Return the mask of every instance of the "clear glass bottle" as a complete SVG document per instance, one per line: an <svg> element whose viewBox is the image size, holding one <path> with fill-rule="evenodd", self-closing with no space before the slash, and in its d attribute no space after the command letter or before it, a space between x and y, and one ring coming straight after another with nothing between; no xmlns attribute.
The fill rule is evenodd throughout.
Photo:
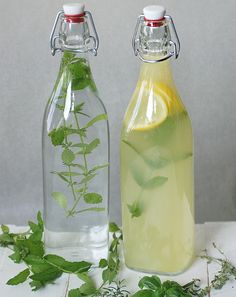
<svg viewBox="0 0 236 297"><path fill-rule="evenodd" d="M134 52L142 61L140 77L124 118L121 136L121 181L122 219L124 242L124 252L126 265L131 268L142 271L166 274L176 274L182 272L191 264L194 254L194 188L193 165L193 140L191 124L188 114L180 98L173 79L169 59L172 56L178 57L180 47L178 37L171 17L165 15L165 8L158 6L152 6L144 8L144 14L139 17L133 41ZM171 28L176 38L176 43L171 40Z"/></svg>
<svg viewBox="0 0 236 297"><path fill-rule="evenodd" d="M52 55L59 51L63 51L59 73L53 91L46 108L43 125L43 173L44 195L45 243L47 252L59 254L68 259L79 260L87 260L97 265L98 260L107 256L108 248L108 207L109 185L109 136L107 114L104 106L98 95L97 89L92 75L88 59L88 53L93 52L96 56L98 45L98 38L91 14L84 11L84 6L80 4L69 4L64 6L64 10L58 13L51 36ZM93 30L94 36L90 36L89 23ZM59 26L59 35L56 35L56 31Z"/></svg>

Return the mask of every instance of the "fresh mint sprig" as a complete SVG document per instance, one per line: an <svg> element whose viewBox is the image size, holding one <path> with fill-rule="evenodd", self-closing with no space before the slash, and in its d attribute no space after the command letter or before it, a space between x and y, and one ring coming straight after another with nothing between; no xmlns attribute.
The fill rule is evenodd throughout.
<svg viewBox="0 0 236 297"><path fill-rule="evenodd" d="M64 193L56 191L52 193L52 197L65 212L67 217L89 211L94 211L98 212L106 210L98 205L103 202L103 197L98 193L89 193L89 185L96 176L98 171L110 165L107 164L99 164L89 169L88 155L93 153L100 144L100 139L96 138L89 142L86 141L89 129L92 129L97 122L107 120L107 114L100 114L91 119L89 115L84 112L85 101L81 103L71 107L70 112L74 119L73 124L68 125L64 119L61 126L56 128L49 132L48 136L51 138L51 142L53 146L61 147L62 152L61 157L62 162L66 170L62 172L54 171L51 173L55 175L70 188L71 195L73 198L73 204L69 206L69 200ZM63 76L63 82L61 94L58 98L59 102L56 106L62 113L64 111L66 104L67 89L70 82L72 91L78 91L89 87L96 92L96 87L94 84L90 68L85 59L76 57L76 55L65 51L60 71L60 76ZM81 200L92 206L84 209L77 209ZM81 117L89 119L84 126L81 126L80 121ZM71 136L76 136L79 138L75 143L71 141Z"/></svg>

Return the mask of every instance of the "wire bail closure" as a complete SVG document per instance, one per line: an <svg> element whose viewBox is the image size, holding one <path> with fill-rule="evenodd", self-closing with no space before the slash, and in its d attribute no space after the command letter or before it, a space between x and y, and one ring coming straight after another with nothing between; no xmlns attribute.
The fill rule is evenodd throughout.
<svg viewBox="0 0 236 297"><path fill-rule="evenodd" d="M88 45L91 41L93 43L93 47L86 50L76 49L70 49L71 52L80 53L92 52L94 56L97 56L97 54L99 46L99 39L95 25L92 15L89 11L85 11L83 16L87 17L90 22L93 31L93 35L90 35L86 42ZM54 22L52 30L50 36L50 44L51 52L53 56L58 52L59 52L63 51L61 47L57 46L57 42L60 38L59 34L57 33L56 35L56 30L58 26L59 20L60 18L64 18L65 16L64 11L62 10L58 12Z"/></svg>
<svg viewBox="0 0 236 297"><path fill-rule="evenodd" d="M139 34L141 23L145 21L145 18L143 14L138 17L132 41L132 44L135 56L138 56L141 61L148 63L156 63L164 61L174 56L176 60L177 59L179 55L180 51L180 42L172 17L168 15L165 15L164 18L166 20L170 23L176 39L176 42L175 42L171 40L169 41L169 45L171 49L168 55L160 59L150 60L144 58L141 53L139 47L139 40L138 36Z"/></svg>

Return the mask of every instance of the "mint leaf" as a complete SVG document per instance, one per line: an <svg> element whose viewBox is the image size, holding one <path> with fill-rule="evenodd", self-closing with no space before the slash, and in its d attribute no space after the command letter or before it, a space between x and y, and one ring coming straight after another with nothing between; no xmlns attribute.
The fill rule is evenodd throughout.
<svg viewBox="0 0 236 297"><path fill-rule="evenodd" d="M1 229L3 233L8 234L9 232L9 227L5 225L1 225Z"/></svg>
<svg viewBox="0 0 236 297"><path fill-rule="evenodd" d="M25 282L30 274L30 270L28 268L24 270L18 274L14 277L9 280L8 280L7 284L10 285L17 285L21 283Z"/></svg>
<svg viewBox="0 0 236 297"><path fill-rule="evenodd" d="M165 295L161 295L153 294L155 293L151 290L141 290L132 295L132 297L166 297Z"/></svg>
<svg viewBox="0 0 236 297"><path fill-rule="evenodd" d="M108 266L108 263L106 259L101 259L99 262L99 268L104 268Z"/></svg>
<svg viewBox="0 0 236 297"><path fill-rule="evenodd" d="M117 225L116 223L112 222L110 222L109 225L109 232L115 233L113 232L121 231L121 230Z"/></svg>
<svg viewBox="0 0 236 297"><path fill-rule="evenodd" d="M168 178L166 177L161 176L158 176L154 177L149 180L144 184L144 188L147 189L151 189L161 186L167 182Z"/></svg>
<svg viewBox="0 0 236 297"><path fill-rule="evenodd" d="M54 192L53 191L52 196L54 199L58 204L61 208L66 209L68 204L68 202L64 194L60 192Z"/></svg>
<svg viewBox="0 0 236 297"><path fill-rule="evenodd" d="M54 280L58 278L62 275L62 271L54 267L52 267L48 269L38 273L36 273L30 276L30 277L32 280L40 282L46 284L48 282L54 281Z"/></svg>
<svg viewBox="0 0 236 297"><path fill-rule="evenodd" d="M81 180L79 184L87 183L88 182L93 179L96 175L97 174L90 174L86 176L86 177Z"/></svg>
<svg viewBox="0 0 236 297"><path fill-rule="evenodd" d="M141 289L145 288L150 289L155 291L160 288L161 288L161 281L159 277L158 276L154 276L148 277L150 276L146 276L144 277L139 281L138 285Z"/></svg>
<svg viewBox="0 0 236 297"><path fill-rule="evenodd" d="M97 122L99 121L106 120L108 119L107 114L103 114L99 115L94 118L86 124L85 128L87 128L91 126Z"/></svg>
<svg viewBox="0 0 236 297"><path fill-rule="evenodd" d="M109 167L109 163L106 164L102 165L99 165L92 168L89 172L94 172L101 169Z"/></svg>
<svg viewBox="0 0 236 297"><path fill-rule="evenodd" d="M79 289L71 289L68 294L68 297L83 297L83 295L81 294Z"/></svg>
<svg viewBox="0 0 236 297"><path fill-rule="evenodd" d="M4 233L0 235L0 246L7 246L14 243L14 239L13 238L10 234Z"/></svg>
<svg viewBox="0 0 236 297"><path fill-rule="evenodd" d="M55 255L48 255L43 258L47 261L46 262L52 265L65 272L72 273L80 273L85 272L89 270L92 264L88 262L84 261L78 262L71 262L67 261L63 258L59 256Z"/></svg>
<svg viewBox="0 0 236 297"><path fill-rule="evenodd" d="M102 200L103 200L101 195L96 193L88 193L84 195L84 201L89 204L98 204L102 202Z"/></svg>
<svg viewBox="0 0 236 297"><path fill-rule="evenodd" d="M64 127L61 127L57 129L54 129L48 134L51 139L52 144L55 146L61 145L64 141L65 135L65 131Z"/></svg>
<svg viewBox="0 0 236 297"><path fill-rule="evenodd" d="M69 149L67 148L63 150L62 154L62 158L63 162L67 165L70 165L73 161L75 158L75 154Z"/></svg>
<svg viewBox="0 0 236 297"><path fill-rule="evenodd" d="M9 256L9 257L12 261L16 263L20 263L22 259L21 255L19 251L15 251L14 253Z"/></svg>
<svg viewBox="0 0 236 297"><path fill-rule="evenodd" d="M141 207L140 202L136 201L132 204L131 205L127 205L130 213L131 213L132 217L133 219L133 217L137 217L141 216L142 212L142 208Z"/></svg>

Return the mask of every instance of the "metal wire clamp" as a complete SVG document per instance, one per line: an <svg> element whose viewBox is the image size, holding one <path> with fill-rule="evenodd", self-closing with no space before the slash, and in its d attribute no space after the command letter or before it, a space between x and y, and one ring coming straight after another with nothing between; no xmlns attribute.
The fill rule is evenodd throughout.
<svg viewBox="0 0 236 297"><path fill-rule="evenodd" d="M143 14L138 17L132 41L132 45L134 52L135 56L138 56L141 61L148 63L156 63L164 61L172 57L173 56L177 59L179 55L180 51L180 41L175 27L174 22L171 16L167 15L164 16L165 20L170 24L175 36L176 40L176 42L175 42L171 40L168 42L170 47L170 50L168 54L164 57L159 59L151 60L144 58L140 51L139 46L139 39L138 37L141 25L141 23L145 21L144 15Z"/></svg>
<svg viewBox="0 0 236 297"><path fill-rule="evenodd" d="M87 46L91 41L93 43L93 47L89 48L85 50L77 49L70 49L71 52L80 53L92 52L94 56L97 56L97 54L99 46L99 39L95 25L92 15L89 11L84 11L84 15L90 22L91 27L94 35L90 35L86 42ZM57 42L60 38L60 35L57 33L56 35L56 30L58 26L59 19L61 19L65 18L64 13L62 10L58 12L54 22L52 30L50 36L50 44L51 52L53 56L59 51L63 51L61 47L57 46Z"/></svg>

